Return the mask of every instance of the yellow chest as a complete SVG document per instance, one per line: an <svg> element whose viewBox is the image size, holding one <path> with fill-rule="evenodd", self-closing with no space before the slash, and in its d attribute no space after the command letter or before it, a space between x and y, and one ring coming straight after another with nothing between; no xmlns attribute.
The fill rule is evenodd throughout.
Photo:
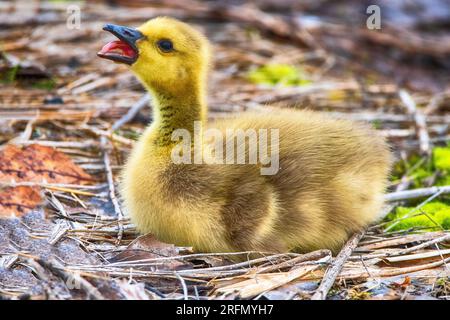
<svg viewBox="0 0 450 320"><path fill-rule="evenodd" d="M229 251L224 235L223 227L220 221L220 215L221 203L208 202L197 199L187 200L179 197L175 194L169 194L164 186L168 181L161 181L161 173L166 167L168 162L159 157L157 158L148 153L143 153L136 147L125 168L122 180L122 192L127 213L140 232L153 234L161 241L175 244L179 246L191 246L200 251L206 250ZM175 180L169 183L176 183Z"/></svg>

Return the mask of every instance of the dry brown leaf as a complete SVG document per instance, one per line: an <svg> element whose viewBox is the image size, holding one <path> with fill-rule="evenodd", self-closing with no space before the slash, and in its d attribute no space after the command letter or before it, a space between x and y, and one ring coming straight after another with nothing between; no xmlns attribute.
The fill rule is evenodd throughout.
<svg viewBox="0 0 450 320"><path fill-rule="evenodd" d="M151 234L147 234L139 237L134 240L128 247L128 249L137 250L143 250L155 252L154 253L159 256L171 256L178 255L178 249L172 244L164 243L158 240Z"/></svg>
<svg viewBox="0 0 450 320"><path fill-rule="evenodd" d="M145 289L145 284L143 283L131 284L124 280L120 281L118 281L117 284L120 290L120 292L126 300L154 300L158 298L157 296L153 294L154 295L149 296L149 293L151 294L151 292L148 293Z"/></svg>
<svg viewBox="0 0 450 320"><path fill-rule="evenodd" d="M179 255L179 249L172 244L169 244L158 241L153 235L149 234L138 237L132 242L130 244L126 249L111 259L110 262L122 262L126 261L131 262L139 260L152 259L177 256ZM166 269L175 270L187 266L191 267L191 264L186 262L182 262L178 260L168 260L157 267L160 269Z"/></svg>
<svg viewBox="0 0 450 320"><path fill-rule="evenodd" d="M34 144L22 148L15 145L8 145L0 151L0 183L22 182L78 184L87 184L95 180L81 168L76 165L67 155L53 148ZM0 189L0 217L22 216L42 203L42 197L38 187L20 186Z"/></svg>
<svg viewBox="0 0 450 320"><path fill-rule="evenodd" d="M53 148L34 144L23 148L13 145L7 145L0 153L0 182L9 182L13 180L17 182L41 182L45 181L49 183L86 184L95 180L81 168L74 164L69 157Z"/></svg>
<svg viewBox="0 0 450 320"><path fill-rule="evenodd" d="M20 186L20 187L0 189L0 217L8 217L21 216L26 213L38 206L42 201L42 197L39 188L32 187L28 187Z"/></svg>
<svg viewBox="0 0 450 320"><path fill-rule="evenodd" d="M298 279L302 278L320 267L320 265L314 265L310 266L302 266L294 268L287 272L283 272L262 274L253 274L250 279L245 279L249 276L234 277L244 279L243 281L236 282L220 288L216 292L217 295L224 295L237 294L239 297L244 299L253 297L265 292L272 290ZM219 285L221 280L218 280Z"/></svg>
<svg viewBox="0 0 450 320"><path fill-rule="evenodd" d="M409 276L405 276L405 277L402 283L393 282L392 285L397 288L406 289L411 283L411 278Z"/></svg>

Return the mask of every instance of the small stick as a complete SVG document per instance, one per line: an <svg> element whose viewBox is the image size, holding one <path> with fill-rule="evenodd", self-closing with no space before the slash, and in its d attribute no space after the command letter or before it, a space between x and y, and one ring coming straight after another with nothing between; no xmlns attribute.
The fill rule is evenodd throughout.
<svg viewBox="0 0 450 320"><path fill-rule="evenodd" d="M385 195L385 201L392 202L404 200L425 197L430 196L438 193L441 194L450 194L450 185L444 186L439 187L421 188L390 193Z"/></svg>
<svg viewBox="0 0 450 320"><path fill-rule="evenodd" d="M184 300L188 300L188 290L184 279L177 273L175 273L175 275L180 282L182 286L184 296Z"/></svg>
<svg viewBox="0 0 450 320"><path fill-rule="evenodd" d="M150 103L151 99L150 95L147 93L131 107L127 113L118 120L112 125L112 131L114 131L118 129L125 124L133 119L142 108L146 106Z"/></svg>
<svg viewBox="0 0 450 320"><path fill-rule="evenodd" d="M337 277L342 269L344 264L358 244L366 231L360 231L352 236L347 242L339 253L335 260L331 264L325 273L322 281L319 287L314 294L310 300L325 300L327 295L329 291L333 285Z"/></svg>
<svg viewBox="0 0 450 320"><path fill-rule="evenodd" d="M180 260L180 261L188 259L192 259L206 257L222 257L249 254L261 254L259 255L267 254L271 254L267 252L249 251L243 251L241 252L231 252L209 253L201 253L182 255L177 256L156 258L145 259L135 260L131 262L135 263L146 263L162 261ZM128 265L130 262L114 262L109 264L109 266L120 266L124 264ZM299 254L291 253L287 253L283 256L290 257L296 257L301 255ZM248 265L255 264L255 260L251 260L247 261ZM269 256L265 259L272 258L274 256ZM233 267L237 267L234 263Z"/></svg>
<svg viewBox="0 0 450 320"><path fill-rule="evenodd" d="M423 113L419 110L418 110L415 102L411 96L407 91L402 89L399 93L399 97L407 109L409 114L413 115L419 140L419 144L421 153L428 155L430 154L430 140L429 135L427 130L426 119Z"/></svg>
<svg viewBox="0 0 450 320"><path fill-rule="evenodd" d="M94 286L77 274L73 274L65 270L63 266L60 263L53 259L46 261L37 258L36 262L43 267L63 279L66 283L69 281L73 281L79 284L80 288L88 294L88 296L96 300L104 300L104 298L100 292Z"/></svg>
<svg viewBox="0 0 450 320"><path fill-rule="evenodd" d="M307 262L316 262L320 259L326 257L324 256L329 256L331 259L331 251L327 250L319 250L304 254L278 264L268 266L261 269L255 273L268 273L274 271L278 271L284 268L289 267L293 267L299 264Z"/></svg>
<svg viewBox="0 0 450 320"><path fill-rule="evenodd" d="M119 228L117 238L119 244L122 239L124 230L122 221L124 217L121 207L117 199L115 191L114 181L110 158L109 155L107 146L107 138L103 136L101 138L101 143L104 148L103 153L103 157L105 168L109 190L109 195L114 208L117 215L118 226Z"/></svg>
<svg viewBox="0 0 450 320"><path fill-rule="evenodd" d="M279 258L286 257L287 257L287 255L283 253L281 254L276 254L269 256L264 257L246 261L234 264L222 266L214 267L199 269L189 269L179 270L178 273L183 273L195 271L208 272L213 271L217 271L234 270L240 268L248 268L257 263L265 262L269 262Z"/></svg>
<svg viewBox="0 0 450 320"><path fill-rule="evenodd" d="M446 97L450 96L450 91L444 91L432 97L432 98L427 106L424 111L425 116L426 115L429 115L438 111Z"/></svg>
<svg viewBox="0 0 450 320"><path fill-rule="evenodd" d="M450 257L437 261L426 264L416 265L409 267L393 268L389 268L378 270L371 270L371 274L368 274L367 271L353 274L343 274L339 279L346 279L351 280L373 278L386 277L390 277L400 275L407 274L419 271L424 270L435 268L444 265L450 261Z"/></svg>
<svg viewBox="0 0 450 320"><path fill-rule="evenodd" d="M27 141L20 141L14 142L18 145L30 145L37 144L43 146L59 148L66 148L85 149L98 147L98 143L95 141L91 140L87 140L82 142L76 141L53 141L33 140L29 140Z"/></svg>
<svg viewBox="0 0 450 320"><path fill-rule="evenodd" d="M408 254L419 250L427 247L431 245L449 240L450 240L450 233L446 234L441 237L427 241L421 244L402 250L394 252L387 253L386 256L398 256Z"/></svg>
<svg viewBox="0 0 450 320"><path fill-rule="evenodd" d="M17 254L2 254L2 256L0 259L0 268L7 270L9 269L18 261L19 257Z"/></svg>
<svg viewBox="0 0 450 320"><path fill-rule="evenodd" d="M98 136L104 136L109 137L114 141L116 141L126 145L130 146L134 145L135 140L128 139L124 137L114 133L115 132L101 130L87 125L85 125L81 128L86 129L95 134Z"/></svg>
<svg viewBox="0 0 450 320"><path fill-rule="evenodd" d="M24 130L21 135L10 140L9 143L17 143L21 141L29 141L31 137L33 132L33 128L36 121L39 117L37 114L36 118L29 120Z"/></svg>

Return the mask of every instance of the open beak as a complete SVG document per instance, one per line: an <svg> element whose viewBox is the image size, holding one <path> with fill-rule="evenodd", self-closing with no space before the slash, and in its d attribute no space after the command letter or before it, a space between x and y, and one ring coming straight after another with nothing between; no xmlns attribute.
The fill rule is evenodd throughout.
<svg viewBox="0 0 450 320"><path fill-rule="evenodd" d="M139 51L135 42L145 36L139 31L128 27L110 24L106 24L103 28L103 30L108 31L115 35L119 40L113 41L106 44L97 54L99 57L111 60L117 62L126 64L131 65L137 60L139 55Z"/></svg>

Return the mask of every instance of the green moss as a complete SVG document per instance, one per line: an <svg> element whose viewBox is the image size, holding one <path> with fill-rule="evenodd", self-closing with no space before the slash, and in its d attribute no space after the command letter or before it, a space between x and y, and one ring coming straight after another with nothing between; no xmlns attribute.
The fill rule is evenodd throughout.
<svg viewBox="0 0 450 320"><path fill-rule="evenodd" d="M350 300L364 300L369 299L372 295L370 292L366 291L359 291L354 289L350 289L348 292L347 299Z"/></svg>
<svg viewBox="0 0 450 320"><path fill-rule="evenodd" d="M138 140L141 135L142 134L134 130L130 129L126 129L124 130L116 130L114 133L122 136L129 139L134 140Z"/></svg>
<svg viewBox="0 0 450 320"><path fill-rule="evenodd" d="M382 121L378 120L374 120L372 123L373 128L377 129L381 129L382 127Z"/></svg>
<svg viewBox="0 0 450 320"><path fill-rule="evenodd" d="M394 165L392 177L394 181L399 181L401 177L406 176L413 181L410 188L418 188L429 187L430 180L437 186L450 185L450 145L445 147L435 147L432 151L432 157L428 158L412 155L406 160L399 161ZM450 229L450 201L448 196L441 195L439 199L431 202L416 210L416 206L424 199L410 200L410 207L399 207L385 219L392 222L386 228L391 231L402 230L413 228L438 229L442 228L448 230ZM407 215L413 216L396 222Z"/></svg>
<svg viewBox="0 0 450 320"><path fill-rule="evenodd" d="M279 84L289 86L295 86L304 85L310 83L310 80L306 79L300 69L296 67L291 65L281 64L269 64L258 68L252 71L248 74L248 79L252 82L258 84L275 85Z"/></svg>
<svg viewBox="0 0 450 320"><path fill-rule="evenodd" d="M444 147L435 147L432 152L432 156L429 160L413 154L407 161L400 161L396 163L393 169L392 178L393 182L402 178L401 177L405 175L412 179L411 188L429 187L425 182L434 175L438 170L439 174L434 182L434 185L441 186L446 185L450 185L450 146Z"/></svg>
<svg viewBox="0 0 450 320"><path fill-rule="evenodd" d="M3 71L0 77L0 82L7 84L11 84L11 83L15 82L18 73L20 69L20 67L21 66L17 65L10 68L8 68L4 73Z"/></svg>
<svg viewBox="0 0 450 320"><path fill-rule="evenodd" d="M440 171L440 175L436 182L438 186L450 185L450 146L445 147L437 147L433 149L433 164L435 169Z"/></svg>
<svg viewBox="0 0 450 320"><path fill-rule="evenodd" d="M34 80L36 79L27 79L20 75L21 68L19 64L11 67L5 67L0 73L0 83L7 84L19 84L27 86L31 86L32 88L48 90L53 90L56 86L56 80L49 78ZM2 54L0 51L0 59Z"/></svg>
<svg viewBox="0 0 450 320"><path fill-rule="evenodd" d="M433 149L433 159L434 165L436 169L450 171L450 147L437 147Z"/></svg>
<svg viewBox="0 0 450 320"><path fill-rule="evenodd" d="M427 204L418 210L414 212L415 208L413 207L398 207L395 212L390 214L387 219L394 221L388 226L395 224L390 230L391 231L403 230L412 228L423 227L435 230L436 228L450 230L450 205L440 201L435 201ZM412 216L397 222L395 220L403 218L408 215Z"/></svg>
<svg viewBox="0 0 450 320"><path fill-rule="evenodd" d="M51 90L55 88L56 86L56 82L52 79L42 79L32 83L31 86L36 89L49 90Z"/></svg>
<svg viewBox="0 0 450 320"><path fill-rule="evenodd" d="M448 172L445 174L437 180L436 185L439 186L449 186L450 184L450 175Z"/></svg>

